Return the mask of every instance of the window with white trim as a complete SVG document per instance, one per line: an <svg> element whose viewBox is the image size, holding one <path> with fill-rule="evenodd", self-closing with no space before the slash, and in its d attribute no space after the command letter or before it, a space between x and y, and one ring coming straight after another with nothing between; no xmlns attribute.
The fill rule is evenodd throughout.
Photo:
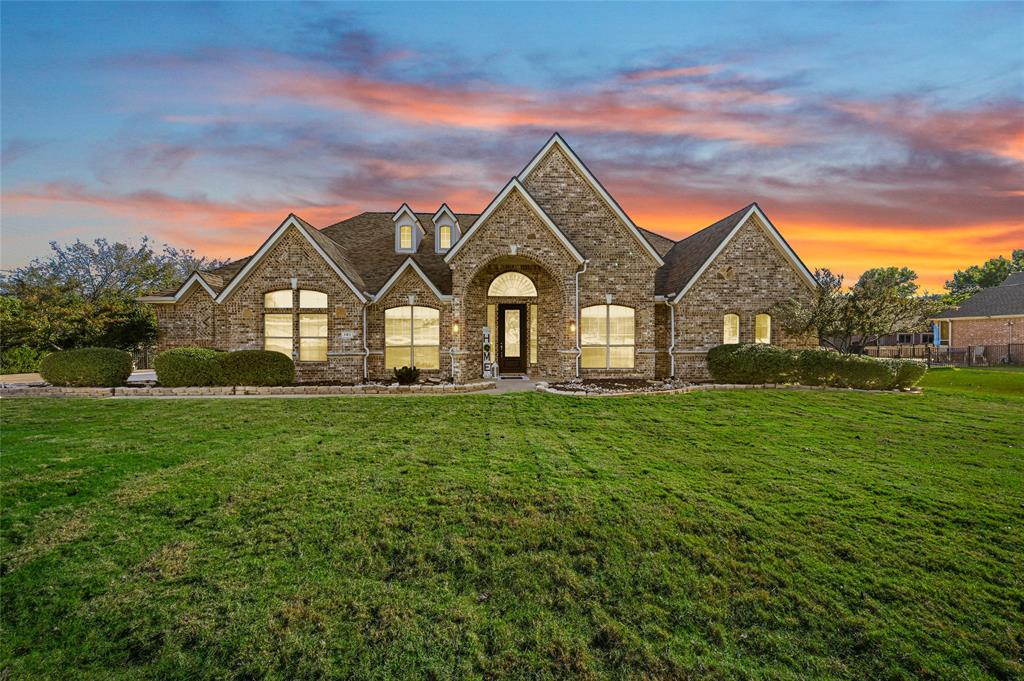
<svg viewBox="0 0 1024 681"><path fill-rule="evenodd" d="M438 245L441 250L447 250L451 248L452 240L452 227L449 225L440 225L438 228Z"/></svg>
<svg viewBox="0 0 1024 681"><path fill-rule="evenodd" d="M413 225L401 225L399 229L399 248L402 250L412 250L413 246Z"/></svg>
<svg viewBox="0 0 1024 681"><path fill-rule="evenodd" d="M537 297L537 290L535 285L531 279L522 273L509 271L502 274L495 278L491 283L488 289L488 296L493 297Z"/></svg>
<svg viewBox="0 0 1024 681"><path fill-rule="evenodd" d="M280 352L291 358L298 357L298 361L323 362L327 360L328 340L328 295L321 291L284 289L264 293L264 350ZM296 348L295 335L296 321L298 328L298 342ZM296 296L300 312L295 311Z"/></svg>
<svg viewBox="0 0 1024 681"><path fill-rule="evenodd" d="M771 316L765 313L756 315L755 322L755 343L764 344L771 344Z"/></svg>
<svg viewBox="0 0 1024 681"><path fill-rule="evenodd" d="M913 344L913 333L897 333L897 344Z"/></svg>
<svg viewBox="0 0 1024 681"><path fill-rule="evenodd" d="M581 368L592 369L630 369L634 367L635 333L635 313L633 308L616 305L595 305L582 308L580 312L580 324Z"/></svg>
<svg viewBox="0 0 1024 681"><path fill-rule="evenodd" d="M945 321L938 321L939 337L940 345L948 346L950 343L950 334L951 328L950 326L951 322L947 320Z"/></svg>
<svg viewBox="0 0 1024 681"><path fill-rule="evenodd" d="M739 344L739 324L740 320L737 314L730 313L725 315L723 319L723 344Z"/></svg>
<svg viewBox="0 0 1024 681"><path fill-rule="evenodd" d="M440 360L440 323L439 309L409 305L385 309L385 368L390 369L411 366L427 370L439 370Z"/></svg>

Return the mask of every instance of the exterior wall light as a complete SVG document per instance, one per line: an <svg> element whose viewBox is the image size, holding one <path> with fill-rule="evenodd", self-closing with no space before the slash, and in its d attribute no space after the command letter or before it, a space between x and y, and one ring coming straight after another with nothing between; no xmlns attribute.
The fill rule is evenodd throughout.
<svg viewBox="0 0 1024 681"><path fill-rule="evenodd" d="M570 334L575 334L576 332L576 326L575 322L570 322L569 325L569 330Z"/></svg>
<svg viewBox="0 0 1024 681"><path fill-rule="evenodd" d="M453 322L452 327L452 331L453 335L457 335L459 332L459 323L457 322Z"/></svg>

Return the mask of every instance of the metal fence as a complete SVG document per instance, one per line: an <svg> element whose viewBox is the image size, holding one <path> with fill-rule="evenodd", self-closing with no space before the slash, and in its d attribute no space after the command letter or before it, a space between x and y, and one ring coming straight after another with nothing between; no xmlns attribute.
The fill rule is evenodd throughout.
<svg viewBox="0 0 1024 681"><path fill-rule="evenodd" d="M874 357L918 359L927 361L929 365L946 365L962 367L969 366L989 366L1003 364L1024 364L1024 342L1015 344L977 345L958 347L923 345L868 346L863 349L864 353Z"/></svg>
<svg viewBox="0 0 1024 681"><path fill-rule="evenodd" d="M132 351L133 362L136 370L145 369L152 369L152 360L157 354L155 346L137 348Z"/></svg>

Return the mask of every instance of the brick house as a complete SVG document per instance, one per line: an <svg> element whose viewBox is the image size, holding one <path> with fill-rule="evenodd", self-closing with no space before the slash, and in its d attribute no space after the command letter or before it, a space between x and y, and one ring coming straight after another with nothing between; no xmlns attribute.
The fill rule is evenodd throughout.
<svg viewBox="0 0 1024 681"><path fill-rule="evenodd" d="M983 289L966 300L957 308L943 311L932 319L935 346L954 347L991 346L993 356L989 357L986 349L986 357L990 362L998 361L1005 356L1005 348L1010 345L1024 344L1024 272L1012 273L999 286Z"/></svg>
<svg viewBox="0 0 1024 681"><path fill-rule="evenodd" d="M564 379L575 377L706 378L705 352L723 342L767 342L787 346L816 345L816 339L795 338L772 324L768 311L775 302L810 296L816 281L757 204L751 204L679 242L637 227L561 137L555 133L524 169L507 183L481 213L456 213L444 203L433 213L415 212L405 203L395 212L367 212L320 229L290 214L254 254L210 272L196 271L175 289L142 299L156 307L160 349L195 344L227 350L263 348L284 352L295 358L297 379L348 382L389 378L393 367L416 364L424 374L463 383L492 372Z"/></svg>

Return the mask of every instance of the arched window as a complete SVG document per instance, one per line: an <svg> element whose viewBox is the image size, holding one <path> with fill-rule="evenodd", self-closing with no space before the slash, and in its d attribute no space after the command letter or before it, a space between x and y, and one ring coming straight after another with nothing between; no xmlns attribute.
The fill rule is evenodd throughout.
<svg viewBox="0 0 1024 681"><path fill-rule="evenodd" d="M755 343L767 344L771 344L771 316L765 313L761 313L756 316L755 323Z"/></svg>
<svg viewBox="0 0 1024 681"><path fill-rule="evenodd" d="M412 366L427 370L439 369L440 328L439 319L439 310L421 306L403 306L385 309L385 368L389 369Z"/></svg>
<svg viewBox="0 0 1024 681"><path fill-rule="evenodd" d="M488 290L488 296L497 297L537 297L537 291L535 286L531 279L521 273L515 272L507 272L500 275L493 280Z"/></svg>
<svg viewBox="0 0 1024 681"><path fill-rule="evenodd" d="M580 312L580 321L581 367L591 369L634 368L635 329L633 308L616 305L596 305L583 308Z"/></svg>
<svg viewBox="0 0 1024 681"><path fill-rule="evenodd" d="M264 310L274 310L264 312L264 349L279 352L293 358L296 354L295 333L295 322L298 322L298 342L297 353L299 361L310 361L323 362L327 360L328 340L328 296L324 292L309 290L298 290L299 310L319 310L315 313L307 312L296 313L294 309L294 292L290 288L264 293Z"/></svg>
<svg viewBox="0 0 1024 681"><path fill-rule="evenodd" d="M723 344L735 344L739 343L739 316L731 313L724 316L723 331Z"/></svg>

